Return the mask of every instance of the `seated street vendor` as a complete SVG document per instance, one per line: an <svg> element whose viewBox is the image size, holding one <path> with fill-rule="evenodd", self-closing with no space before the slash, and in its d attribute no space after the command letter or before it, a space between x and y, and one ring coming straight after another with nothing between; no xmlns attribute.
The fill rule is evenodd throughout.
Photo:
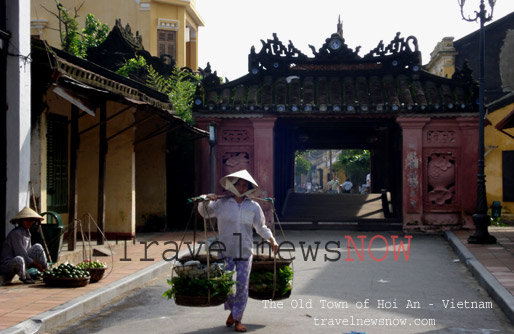
<svg viewBox="0 0 514 334"><path fill-rule="evenodd" d="M0 257L0 273L6 275L9 283L17 274L21 281L27 284L35 283L27 272L28 268L35 268L41 272L45 270L48 266L46 257L42 246L39 244L31 245L31 234L29 230L32 225L36 223L40 223L44 218L30 208L26 207L11 219L11 223L17 225L8 235L3 244Z"/></svg>

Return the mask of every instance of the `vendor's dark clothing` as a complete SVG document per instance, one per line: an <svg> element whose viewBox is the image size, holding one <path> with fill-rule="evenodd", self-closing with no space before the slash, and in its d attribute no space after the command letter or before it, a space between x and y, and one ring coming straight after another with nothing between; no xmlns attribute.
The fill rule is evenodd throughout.
<svg viewBox="0 0 514 334"><path fill-rule="evenodd" d="M9 233L3 244L0 259L0 273L7 275L10 281L16 273L22 281L27 277L26 270L34 261L42 265L46 268L47 266L47 260L42 246L39 244L31 245L31 232L22 226L18 226Z"/></svg>

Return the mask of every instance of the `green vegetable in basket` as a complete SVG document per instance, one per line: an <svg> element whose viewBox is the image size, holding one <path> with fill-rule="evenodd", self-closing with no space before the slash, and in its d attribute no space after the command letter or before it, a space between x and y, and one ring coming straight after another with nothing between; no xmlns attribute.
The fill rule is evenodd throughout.
<svg viewBox="0 0 514 334"><path fill-rule="evenodd" d="M85 260L77 265L79 268L84 269L104 268L106 267L108 266L105 263L98 260L91 261L89 260Z"/></svg>
<svg viewBox="0 0 514 334"><path fill-rule="evenodd" d="M250 279L249 283L252 289L253 290L259 292L269 292L273 291L273 281L274 275L272 271L252 271L250 275ZM293 271L289 266L285 266L285 267L277 269L276 288L275 293L279 296L283 296L292 289L291 284L293 276Z"/></svg>
<svg viewBox="0 0 514 334"><path fill-rule="evenodd" d="M85 278L90 276L89 272L77 266L74 266L70 264L65 264L64 263L56 267L46 270L43 274L44 277L68 278Z"/></svg>
<svg viewBox="0 0 514 334"><path fill-rule="evenodd" d="M165 291L162 296L171 299L176 295L199 296L207 296L209 292L211 297L220 296L226 296L231 292L232 286L236 283L231 278L233 271L229 272L225 272L216 277L212 277L209 279L205 278L183 277L174 277L170 280L167 281L171 288Z"/></svg>

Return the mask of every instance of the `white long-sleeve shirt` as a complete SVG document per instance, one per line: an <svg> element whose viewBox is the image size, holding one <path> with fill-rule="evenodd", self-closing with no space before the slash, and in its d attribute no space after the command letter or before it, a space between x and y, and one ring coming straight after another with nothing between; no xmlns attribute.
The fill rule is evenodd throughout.
<svg viewBox="0 0 514 334"><path fill-rule="evenodd" d="M223 253L223 256L235 258L241 258L246 259L252 254L253 238L252 226L260 236L267 240L272 237L272 233L265 223L265 216L259 204L245 197L242 203L238 204L233 197L225 197L209 203L208 207L204 202L200 202L198 208L200 214L205 218L211 218L216 217L217 219L219 234L219 241L223 243L226 249Z"/></svg>

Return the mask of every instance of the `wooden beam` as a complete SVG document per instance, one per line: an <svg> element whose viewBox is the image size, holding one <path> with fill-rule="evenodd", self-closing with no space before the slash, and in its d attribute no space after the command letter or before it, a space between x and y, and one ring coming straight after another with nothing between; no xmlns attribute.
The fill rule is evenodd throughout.
<svg viewBox="0 0 514 334"><path fill-rule="evenodd" d="M68 242L68 250L71 251L75 250L76 246L76 229L75 220L77 217L77 166L79 143L78 125L79 113L79 108L72 104L71 107L70 139L70 169L69 199Z"/></svg>
<svg viewBox="0 0 514 334"><path fill-rule="evenodd" d="M108 141L116 137L126 131L142 123L155 116L157 115L155 113L144 118L134 122L128 126L124 128L107 138L107 142Z"/></svg>
<svg viewBox="0 0 514 334"><path fill-rule="evenodd" d="M127 106L118 112L105 119L105 121L104 123L121 114L126 111L134 107L130 106ZM100 122L98 123L93 125L85 129L78 134L82 134L91 130L103 124L102 122Z"/></svg>
<svg viewBox="0 0 514 334"><path fill-rule="evenodd" d="M103 235L101 234L105 232L105 187L106 165L107 146L108 144L106 136L107 131L106 116L106 101L100 106L100 117L99 140L99 165L98 188L98 213L97 217L98 221L98 226L99 230L97 234L97 245L104 245Z"/></svg>

